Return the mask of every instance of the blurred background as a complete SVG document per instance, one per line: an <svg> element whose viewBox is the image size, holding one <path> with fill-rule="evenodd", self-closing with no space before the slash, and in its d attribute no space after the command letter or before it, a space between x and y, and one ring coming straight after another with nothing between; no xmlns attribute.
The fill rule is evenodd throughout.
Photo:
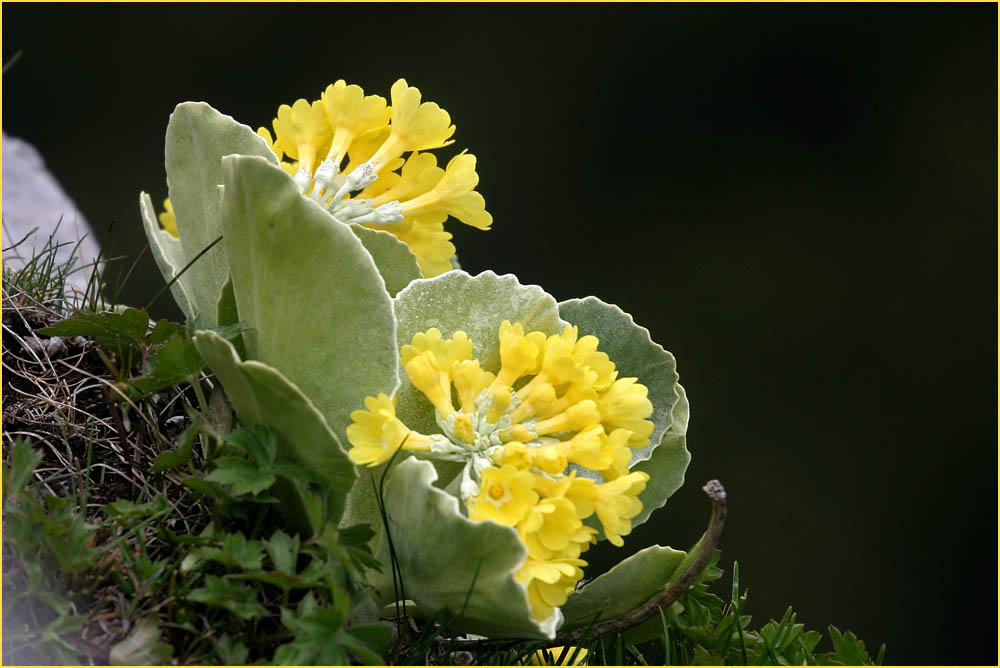
<svg viewBox="0 0 1000 668"><path fill-rule="evenodd" d="M458 127L452 152L465 148L478 155L479 187L496 222L488 233L450 223L463 266L473 274L489 268L543 286L558 299L594 294L620 306L674 354L692 405L688 483L621 548L592 550L592 574L649 543L690 547L706 524L710 507L699 486L717 476L729 490L730 516L722 542L725 592L733 559L738 559L756 625L792 606L809 628L853 629L874 650L888 643L887 663L996 663L996 406L997 56L996 4L853 5L241 4L100 5L6 4L3 8L3 61L22 55L3 77L3 130L34 143L111 255L127 255L124 272L146 247L138 212L138 191L149 190L158 206L166 195L162 142L169 114L180 101L203 100L254 128L270 124L279 104L311 99L339 77L383 96L400 76L447 109ZM147 251L121 292L122 302L144 305L164 284ZM179 318L176 307L162 300L153 314Z"/></svg>

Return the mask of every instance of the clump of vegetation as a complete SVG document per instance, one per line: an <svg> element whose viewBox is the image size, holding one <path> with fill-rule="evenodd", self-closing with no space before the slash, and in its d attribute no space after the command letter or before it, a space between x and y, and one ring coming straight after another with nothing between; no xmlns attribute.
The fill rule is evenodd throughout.
<svg viewBox="0 0 1000 668"><path fill-rule="evenodd" d="M718 553L696 572L693 584L640 625L606 634L594 623L569 646L540 641L488 640L454 632L462 612L430 619L415 608L377 611L366 593L369 572L396 566L376 559L371 550L372 529L365 524L343 527L324 521L324 479L281 453L276 435L268 426L240 426L221 388L211 378L186 326L164 320L150 322L146 309L124 308L97 298L103 285L96 272L87 296L67 295L63 286L72 265L56 266L51 245L20 270L3 273L3 594L3 658L6 663L117 664L479 664L574 663L630 665L780 664L847 665L873 663L863 642L830 626L828 647L822 648L822 633L806 630L791 611L754 629L736 566L724 598L709 590L719 585ZM321 519L298 527L288 517L318 515ZM217 328L221 337L236 338L239 327ZM308 509L289 516L289 503ZM380 485L373 477L358 484Z"/></svg>

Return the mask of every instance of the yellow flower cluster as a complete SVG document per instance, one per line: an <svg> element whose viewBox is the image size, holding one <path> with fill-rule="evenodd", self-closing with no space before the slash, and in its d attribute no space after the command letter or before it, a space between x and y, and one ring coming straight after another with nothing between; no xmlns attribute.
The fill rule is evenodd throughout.
<svg viewBox="0 0 1000 668"><path fill-rule="evenodd" d="M469 518L515 527L529 555L514 577L527 588L533 615L541 621L563 604L582 576L586 562L579 557L596 541L597 529L583 522L594 515L609 540L620 547L631 530L631 520L643 510L639 496L650 477L645 472L630 472L631 449L646 446L653 429L648 389L634 378L620 378L613 362L599 348L596 336L579 336L577 327L568 326L561 334L549 336L506 321L499 328L500 370L495 374L482 368L472 356L473 343L462 330L445 339L437 328L415 335L411 344L402 346L401 361L411 382L433 405L442 434L423 435L408 429L395 414L393 401L384 394L366 399L366 410L355 411L347 434L352 447L348 454L357 464L377 465L385 462L400 448L466 464L460 490Z"/></svg>
<svg viewBox="0 0 1000 668"><path fill-rule="evenodd" d="M464 151L452 158L442 170L431 150L451 144L455 128L448 113L433 102L421 102L421 92L401 78L391 88L391 105L380 95L365 95L362 88L340 80L328 86L317 101L298 100L292 105L281 105L272 123L274 135L264 126L256 131L281 160L282 168L292 175L305 195L310 196L343 223L355 223L389 232L408 245L426 278L450 271L455 248L443 226L449 216L478 229L488 230L493 218L486 210L484 197L475 190L479 180L475 156ZM179 235L169 198L159 219L164 229L175 238Z"/></svg>
<svg viewBox="0 0 1000 668"><path fill-rule="evenodd" d="M492 225L492 216L486 211L484 197L475 191L478 181L475 156L464 151L452 158L442 170L431 150L451 144L455 128L448 113L433 102L421 102L421 92L401 78L391 87L391 105L380 95L365 95L361 87L340 81L328 86L317 101L298 100L292 105L281 105L273 122L274 138L264 126L257 131L283 161L281 166L294 176L304 192L320 203L341 221L389 231L411 247L426 278L452 269L450 261L455 252L450 233L443 231L448 216L484 231Z"/></svg>

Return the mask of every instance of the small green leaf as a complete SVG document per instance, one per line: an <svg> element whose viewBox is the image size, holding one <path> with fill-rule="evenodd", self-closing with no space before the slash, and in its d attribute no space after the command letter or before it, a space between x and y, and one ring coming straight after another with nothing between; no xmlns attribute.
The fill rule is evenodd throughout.
<svg viewBox="0 0 1000 668"><path fill-rule="evenodd" d="M268 540L264 541L264 546L271 560L274 570L290 574L297 573L296 563L300 546L299 536L292 537L278 529Z"/></svg>
<svg viewBox="0 0 1000 668"><path fill-rule="evenodd" d="M267 611L259 604L256 591L249 587L231 582L222 578L206 575L205 586L194 590L187 595L187 599L214 607L222 608L245 620L265 615Z"/></svg>
<svg viewBox="0 0 1000 668"><path fill-rule="evenodd" d="M237 496L248 494L255 495L271 487L275 481L275 476L270 473L261 471L260 469L244 459L232 457L226 457L216 460L217 468L203 478L208 481L230 486L231 493Z"/></svg>
<svg viewBox="0 0 1000 668"><path fill-rule="evenodd" d="M249 652L248 648L238 639L227 634L224 634L215 641L215 645L217 653L221 661L221 665L235 666L236 665L246 665L248 660Z"/></svg>
<svg viewBox="0 0 1000 668"><path fill-rule="evenodd" d="M183 325L171 322L165 319L161 319L155 323L154 327L147 337L147 343L154 345L158 345L163 343L173 336L182 334L184 330Z"/></svg>
<svg viewBox="0 0 1000 668"><path fill-rule="evenodd" d="M328 505L328 519L338 521L343 511L345 499L357 476L355 467L348 457L338 438L330 429L322 415L308 398L280 372L262 363L253 361L240 361L232 344L213 332L201 331L194 336L195 344L221 382L243 425L267 424L278 434L279 451L292 457L330 483L331 495Z"/></svg>
<svg viewBox="0 0 1000 668"><path fill-rule="evenodd" d="M109 654L110 665L161 665L169 662L173 655L173 647L162 641L157 618L152 616L139 621L126 638L112 647Z"/></svg>
<svg viewBox="0 0 1000 668"><path fill-rule="evenodd" d="M32 448L30 441L19 438L11 448L11 456L9 479L4 480L4 496L22 491L31 478L34 470L43 458L42 452Z"/></svg>
<svg viewBox="0 0 1000 668"><path fill-rule="evenodd" d="M275 457L277 450L277 436L273 429L265 425L259 424L233 431L225 437L225 441L242 449L263 469L269 468Z"/></svg>
<svg viewBox="0 0 1000 668"><path fill-rule="evenodd" d="M102 347L113 350L139 346L145 337L149 324L149 317L143 309L128 308L122 312L80 313L75 316L61 321L51 326L38 330L39 333L49 336L61 336L65 337L80 336L93 339Z"/></svg>
<svg viewBox="0 0 1000 668"><path fill-rule="evenodd" d="M149 372L142 377L134 378L129 382L143 393L152 393L168 387L195 380L205 364L192 341L181 334L177 334L164 344L157 352L151 362Z"/></svg>
<svg viewBox="0 0 1000 668"><path fill-rule="evenodd" d="M159 494L150 502L139 504L124 499L116 501L105 506L105 511L109 518L127 528L131 528L148 518L168 512L172 508L164 495Z"/></svg>
<svg viewBox="0 0 1000 668"><path fill-rule="evenodd" d="M155 473L171 468L181 466L190 462L193 454L193 445L197 432L196 428L190 427L183 432L179 438L179 444L177 449L164 452L157 456L152 464L151 471Z"/></svg>
<svg viewBox="0 0 1000 668"><path fill-rule="evenodd" d="M830 657L844 665L871 665L871 660L866 650L864 642L859 640L852 631L848 631L842 634L836 627L831 625L827 628L834 647L834 652Z"/></svg>

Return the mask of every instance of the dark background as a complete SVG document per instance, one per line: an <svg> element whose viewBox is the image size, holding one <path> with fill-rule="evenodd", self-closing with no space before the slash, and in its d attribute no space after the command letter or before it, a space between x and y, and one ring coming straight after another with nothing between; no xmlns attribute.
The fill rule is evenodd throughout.
<svg viewBox="0 0 1000 668"><path fill-rule="evenodd" d="M385 96L399 75L449 111L457 127L455 150L467 147L479 157L480 189L496 222L488 234L450 223L465 269L511 272L562 299L593 294L621 306L676 356L692 405L688 482L661 513L634 533L625 550L659 542L687 548L709 517L701 483L718 476L730 491L731 513L722 544L725 569L737 558L757 624L793 605L807 626L851 628L874 649L887 641L889 663L996 663L995 395L997 175L997 5L959 5L507 5L26 5L3 6L3 60L22 50L22 59L4 76L3 130L36 144L107 248L134 258L144 247L137 205L141 188L164 198L163 138L169 112L182 100L202 100L254 127L270 123L279 104L313 98L338 77ZM142 305L163 285L148 253L122 292L124 301ZM598 566L625 555L611 548L590 555ZM174 306L161 302L158 315L177 316Z"/></svg>

